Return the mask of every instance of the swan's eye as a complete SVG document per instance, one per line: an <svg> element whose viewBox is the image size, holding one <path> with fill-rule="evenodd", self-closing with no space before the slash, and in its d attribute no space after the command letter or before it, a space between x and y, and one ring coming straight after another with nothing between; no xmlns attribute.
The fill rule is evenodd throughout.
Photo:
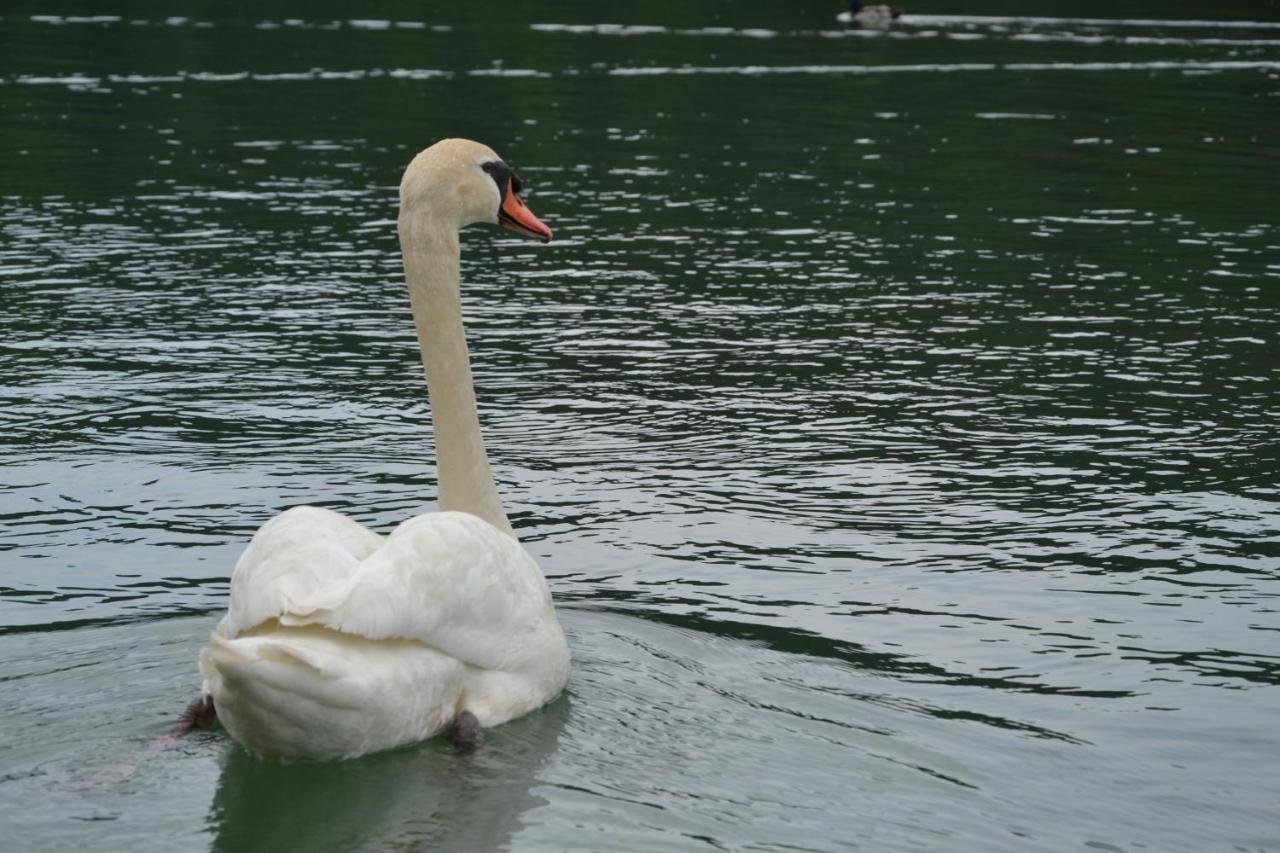
<svg viewBox="0 0 1280 853"><path fill-rule="evenodd" d="M482 170L487 173L492 174L496 168L495 163L491 162L486 162L481 165Z"/></svg>

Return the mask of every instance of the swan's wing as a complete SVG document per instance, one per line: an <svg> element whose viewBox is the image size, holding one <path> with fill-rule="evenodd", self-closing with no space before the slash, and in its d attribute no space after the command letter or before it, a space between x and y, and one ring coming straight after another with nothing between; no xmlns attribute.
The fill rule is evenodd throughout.
<svg viewBox="0 0 1280 853"><path fill-rule="evenodd" d="M376 639L413 638L468 664L487 670L512 671L524 667L531 657L564 644L545 579L536 564L516 540L471 513L443 512L420 516L402 523L363 564L342 590L331 590L331 603L302 618L281 619L286 624L321 624L334 630Z"/></svg>
<svg viewBox="0 0 1280 853"><path fill-rule="evenodd" d="M229 611L216 628L217 635L230 639L268 620L292 613L308 613L340 601L361 562L382 545L382 537L338 513L317 507L299 506L278 515L260 528L237 563L232 575Z"/></svg>

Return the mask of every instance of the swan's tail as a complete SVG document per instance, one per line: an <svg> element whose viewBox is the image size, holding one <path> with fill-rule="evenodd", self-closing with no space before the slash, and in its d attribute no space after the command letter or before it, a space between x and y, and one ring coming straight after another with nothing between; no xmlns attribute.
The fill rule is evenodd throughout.
<svg viewBox="0 0 1280 853"><path fill-rule="evenodd" d="M407 641L372 641L311 626L279 628L232 639L213 636L199 659L207 693L213 696L218 718L236 739L255 752L280 756L326 758L354 755L429 737L452 719L457 676L449 677L458 664L423 645ZM406 676L433 688L427 691L403 689Z"/></svg>

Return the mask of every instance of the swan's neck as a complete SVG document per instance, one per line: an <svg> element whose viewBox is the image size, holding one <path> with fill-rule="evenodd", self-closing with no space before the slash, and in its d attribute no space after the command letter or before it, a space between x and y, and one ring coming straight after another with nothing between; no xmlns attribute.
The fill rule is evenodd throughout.
<svg viewBox="0 0 1280 853"><path fill-rule="evenodd" d="M465 511L480 517L506 533L512 533L493 478L479 424L470 363L461 311L459 276L460 252L457 228L421 218L400 231L408 287L430 396L437 455L439 502L442 510Z"/></svg>

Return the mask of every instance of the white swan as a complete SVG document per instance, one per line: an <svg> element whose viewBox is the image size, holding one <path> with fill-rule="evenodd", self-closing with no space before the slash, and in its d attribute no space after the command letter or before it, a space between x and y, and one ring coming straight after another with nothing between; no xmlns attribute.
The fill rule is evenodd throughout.
<svg viewBox="0 0 1280 853"><path fill-rule="evenodd" d="M490 148L471 141L451 138L425 149L408 166L400 187L399 237L433 412L441 512L409 519L385 538L336 513L315 507L293 507L259 529L232 573L230 607L199 657L205 697L193 703L179 729L207 723L213 711L235 739L261 755L323 758L348 757L425 739L453 725L467 741L481 727L495 726L543 705L561 691L568 677L569 653L543 574L513 536L494 483L479 427L459 294L459 228L477 222L497 223L548 242L553 235L521 201L519 178Z"/></svg>

